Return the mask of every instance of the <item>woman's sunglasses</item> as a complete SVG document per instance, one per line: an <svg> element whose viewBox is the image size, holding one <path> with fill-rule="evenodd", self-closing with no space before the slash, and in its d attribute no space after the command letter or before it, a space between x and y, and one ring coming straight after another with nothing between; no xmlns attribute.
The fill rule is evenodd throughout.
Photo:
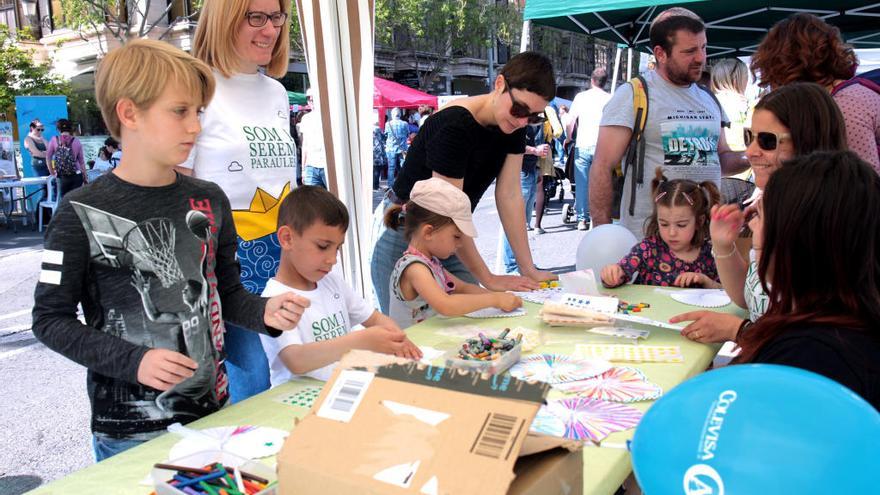
<svg viewBox="0 0 880 495"><path fill-rule="evenodd" d="M770 132L759 132L755 133L748 129L744 130L745 143L746 147L750 145L752 141L756 141L759 148L765 151L772 151L776 149L781 141L792 138L789 133L784 133L778 134Z"/></svg>
<svg viewBox="0 0 880 495"><path fill-rule="evenodd" d="M527 118L530 123L538 123L543 122L546 118L544 111L535 112L531 112L530 108L525 104L517 100L514 96L507 82L506 78L503 78L505 91L510 95L511 102L510 115L516 118Z"/></svg>
<svg viewBox="0 0 880 495"><path fill-rule="evenodd" d="M35 130L39 131L43 131L46 129L43 127L36 127Z"/></svg>

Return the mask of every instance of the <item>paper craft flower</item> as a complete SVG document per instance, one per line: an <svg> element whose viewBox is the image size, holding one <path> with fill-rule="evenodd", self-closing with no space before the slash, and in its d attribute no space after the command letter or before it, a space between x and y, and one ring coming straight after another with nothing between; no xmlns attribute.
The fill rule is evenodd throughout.
<svg viewBox="0 0 880 495"><path fill-rule="evenodd" d="M630 367L615 367L600 375L583 380L554 385L554 388L564 392L589 398L624 403L658 399L662 394L662 389L657 385L649 381L640 370Z"/></svg>
<svg viewBox="0 0 880 495"><path fill-rule="evenodd" d="M597 359L577 359L564 355L546 354L523 357L519 362L511 368L510 374L519 379L540 381L555 384L581 380L600 374L611 368L611 364L606 361Z"/></svg>
<svg viewBox="0 0 880 495"><path fill-rule="evenodd" d="M540 433L577 440L589 440L595 442L599 442L612 433L629 429L635 427L641 419L643 413L633 407L582 397L568 399L552 400L539 410L532 424L531 430Z"/></svg>

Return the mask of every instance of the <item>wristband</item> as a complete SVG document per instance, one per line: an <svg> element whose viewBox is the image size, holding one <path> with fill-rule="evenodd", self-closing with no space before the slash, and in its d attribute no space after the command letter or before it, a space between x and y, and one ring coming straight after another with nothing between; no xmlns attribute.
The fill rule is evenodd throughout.
<svg viewBox="0 0 880 495"><path fill-rule="evenodd" d="M719 255L715 249L715 248L714 244L711 250L711 253L716 260L719 259L724 259L732 257L735 254L737 250L736 244L734 243L730 252L730 253L722 255Z"/></svg>

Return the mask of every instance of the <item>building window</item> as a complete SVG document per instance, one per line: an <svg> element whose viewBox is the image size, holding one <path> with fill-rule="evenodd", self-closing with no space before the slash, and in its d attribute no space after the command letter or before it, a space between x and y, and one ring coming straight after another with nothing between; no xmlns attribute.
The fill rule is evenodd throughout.
<svg viewBox="0 0 880 495"><path fill-rule="evenodd" d="M7 25L10 35L16 35L18 27L16 20L14 0L0 0L0 24Z"/></svg>
<svg viewBox="0 0 880 495"><path fill-rule="evenodd" d="M168 23L173 24L177 19L184 18L190 15L192 12L191 6L189 0L166 0L166 5L171 5L171 8L168 13Z"/></svg>

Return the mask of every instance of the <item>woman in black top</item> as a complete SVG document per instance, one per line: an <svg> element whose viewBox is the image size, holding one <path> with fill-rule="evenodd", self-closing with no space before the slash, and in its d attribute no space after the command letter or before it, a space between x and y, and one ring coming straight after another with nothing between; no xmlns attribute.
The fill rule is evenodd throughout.
<svg viewBox="0 0 880 495"><path fill-rule="evenodd" d="M754 233L753 243L758 259L758 272L770 300L767 312L748 331L740 332L737 341L743 350L736 362L784 364L823 374L849 388L880 410L880 178L871 167L852 152L818 152L789 161L769 179L756 215L749 224Z"/></svg>
<svg viewBox="0 0 880 495"><path fill-rule="evenodd" d="M460 188L469 196L473 211L487 188L496 180L495 197L500 219L516 257L522 276L501 276L492 274L478 252L472 239L465 236L457 255L443 261L445 268L466 282L478 282L490 290L535 290L539 281L555 278L553 274L535 268L528 245L525 214L519 176L525 147L525 127L528 122L542 119L544 109L555 95L555 79L550 61L541 54L525 52L512 57L495 79L492 93L456 100L426 120L408 151L404 164L382 207L386 209L393 203L401 204L409 200L409 194L415 182L438 176ZM401 230L383 230L376 243L371 261L372 279L382 313L387 313L389 305L389 279L394 266L407 246Z"/></svg>

